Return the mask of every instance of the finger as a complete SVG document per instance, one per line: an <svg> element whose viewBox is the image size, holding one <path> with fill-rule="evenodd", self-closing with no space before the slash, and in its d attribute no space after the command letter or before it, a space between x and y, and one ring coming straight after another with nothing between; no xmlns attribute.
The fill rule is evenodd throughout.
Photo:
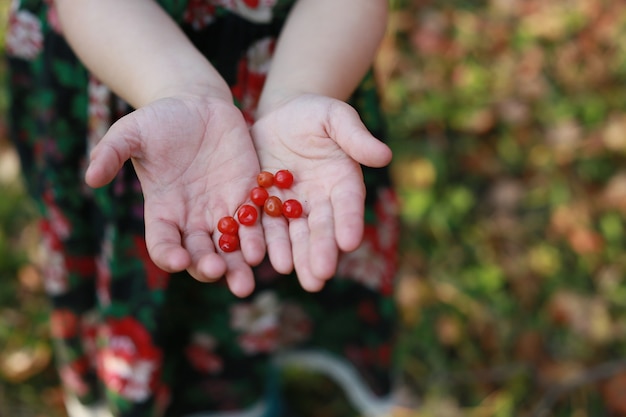
<svg viewBox="0 0 626 417"><path fill-rule="evenodd" d="M333 209L336 240L337 244L342 251L349 252L357 249L363 237L364 219L365 190L362 183L360 186L352 187L343 187L334 189L330 197Z"/></svg>
<svg viewBox="0 0 626 417"><path fill-rule="evenodd" d="M198 260L194 263L192 260L191 266L187 270L189 274L197 280L203 282L215 282L222 278L226 272L226 263L218 253L208 252L208 251L198 256Z"/></svg>
<svg viewBox="0 0 626 417"><path fill-rule="evenodd" d="M266 251L266 246L263 228L258 224L251 227L247 226L239 227L240 248L246 263L252 266L258 265L264 259Z"/></svg>
<svg viewBox="0 0 626 417"><path fill-rule="evenodd" d="M254 277L251 267L245 262L241 253L234 253L223 254L227 264L227 270L225 275L228 287L233 294L239 297L245 297L249 295L253 292L255 286Z"/></svg>
<svg viewBox="0 0 626 417"><path fill-rule="evenodd" d="M362 122L356 110L346 103L341 102L337 102L329 112L328 129L331 138L352 158L361 164L372 167L383 167L390 163L392 158L392 152L390 148L372 135Z"/></svg>
<svg viewBox="0 0 626 417"><path fill-rule="evenodd" d="M301 222L292 222L289 228L289 233L292 244L293 262L298 279L303 289L310 292L317 292L322 289L326 281L315 277L311 270L309 262L309 231L307 221Z"/></svg>
<svg viewBox="0 0 626 417"><path fill-rule="evenodd" d="M333 276L336 269L338 255L338 251L335 233L335 226L333 216L333 207L329 200L320 200L311 204L312 208L308 218L308 227L310 231L308 251L308 255L311 271L314 276L319 279L327 279Z"/></svg>
<svg viewBox="0 0 626 417"><path fill-rule="evenodd" d="M185 233L184 240L184 244L191 257L191 264L187 269L192 276L199 281L208 282L213 282L223 277L226 272L227 265L221 255L216 252L214 244L208 232L200 229L196 230L197 231Z"/></svg>
<svg viewBox="0 0 626 417"><path fill-rule="evenodd" d="M127 116L114 123L105 135L96 146L91 153L89 166L85 174L85 180L88 185L95 188L103 186L107 184L113 180L123 165L133 154L138 148L136 129L129 116Z"/></svg>
<svg viewBox="0 0 626 417"><path fill-rule="evenodd" d="M191 258L186 249L182 247L180 233L178 227L171 223L160 220L151 221L146 218L146 229L145 233L147 250L150 256L156 265L160 268L168 272L179 272L184 270L190 266L191 262Z"/></svg>
<svg viewBox="0 0 626 417"><path fill-rule="evenodd" d="M293 258L289 230L290 224L285 218L281 217L262 216L262 222L265 234L268 256L273 268L278 272L282 274L289 274L293 269ZM295 219L290 222L302 221L306 223L306 219Z"/></svg>

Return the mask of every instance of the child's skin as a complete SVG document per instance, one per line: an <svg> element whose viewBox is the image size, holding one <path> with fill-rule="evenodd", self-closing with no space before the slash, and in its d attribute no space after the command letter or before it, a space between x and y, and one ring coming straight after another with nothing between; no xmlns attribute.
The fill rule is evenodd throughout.
<svg viewBox="0 0 626 417"><path fill-rule="evenodd" d="M65 37L87 67L103 82L138 110L116 122L94 149L85 181L95 188L110 182L126 160L132 159L145 199L146 240L150 256L159 267L170 272L186 270L199 281L213 281L225 276L232 292L243 297L255 288L251 267L259 263L267 252L275 269L285 274L294 268L304 289L317 292L334 273L339 252L355 250L362 237L365 190L359 164L377 167L390 163L391 151L368 132L355 111L344 103L369 68L385 28L387 0L300 0L293 10L279 40L272 65L259 105L257 121L250 130L233 102L229 88L209 62L195 49L173 21L151 0L55 0ZM260 170L274 171L289 168L297 182L280 196L304 201L305 217L291 221L265 216L257 226L240 228L241 251L223 253L217 249L216 222L225 215L232 215L247 199Z"/></svg>

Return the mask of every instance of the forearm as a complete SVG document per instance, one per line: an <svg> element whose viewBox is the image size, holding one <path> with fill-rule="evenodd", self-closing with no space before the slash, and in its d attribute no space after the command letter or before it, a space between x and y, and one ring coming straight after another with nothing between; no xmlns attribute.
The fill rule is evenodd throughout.
<svg viewBox="0 0 626 417"><path fill-rule="evenodd" d="M258 112L260 116L280 102L296 94L311 93L323 95L343 100L348 98L371 66L379 45L384 35L387 19L387 0L299 0L290 15L280 37L259 105Z"/></svg>
<svg viewBox="0 0 626 417"><path fill-rule="evenodd" d="M199 91L229 99L231 95L226 84L215 69L194 47L172 19L152 0L55 0L65 37L77 55L90 71L116 93L135 107L140 107L157 99L182 92Z"/></svg>

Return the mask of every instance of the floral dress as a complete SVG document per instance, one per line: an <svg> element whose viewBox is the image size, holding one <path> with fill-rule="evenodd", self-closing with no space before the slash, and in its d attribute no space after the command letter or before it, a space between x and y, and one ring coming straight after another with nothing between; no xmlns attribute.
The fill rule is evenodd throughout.
<svg viewBox="0 0 626 417"><path fill-rule="evenodd" d="M41 237L46 256L42 268L51 304L50 322L60 378L69 395L87 405L104 401L113 415L121 417L211 415L218 412L244 410L251 415L280 415L273 407L278 365L303 366L326 374L342 385L363 416L384 402L391 390L394 326L393 280L396 266L398 235L397 204L385 169L363 169L367 188L365 239L357 250L341 257L336 277L318 294L303 292L295 277L276 273L267 261L256 268L257 290L244 300L231 295L225 283L203 284L182 273L171 275L157 268L150 259L145 245L141 188L129 162L110 185L96 190L88 188L83 181L88 152L114 121L133 110L83 67L65 41L52 0L23 0L13 4L6 38L11 96L11 136L20 155L27 187L41 211ZM231 87L235 100L250 124L261 91L277 37L294 0L160 0L161 6L177 21L199 50L213 63ZM373 77L369 73L350 101L377 138L385 135Z"/></svg>

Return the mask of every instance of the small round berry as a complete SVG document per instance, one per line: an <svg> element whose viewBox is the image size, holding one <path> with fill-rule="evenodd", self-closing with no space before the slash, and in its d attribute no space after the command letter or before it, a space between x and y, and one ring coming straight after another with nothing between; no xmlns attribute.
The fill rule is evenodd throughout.
<svg viewBox="0 0 626 417"><path fill-rule="evenodd" d="M248 204L243 204L237 212L237 217L239 221L242 225L249 226L253 225L256 221L258 217L258 213L256 208Z"/></svg>
<svg viewBox="0 0 626 417"><path fill-rule="evenodd" d="M258 206L263 206L269 195L268 191L264 188L259 186L252 189L250 193L250 198L253 203Z"/></svg>
<svg viewBox="0 0 626 417"><path fill-rule="evenodd" d="M265 202L264 207L264 212L269 215L273 217L277 217L281 216L282 212L282 202L279 197L275 196L269 196Z"/></svg>
<svg viewBox="0 0 626 417"><path fill-rule="evenodd" d="M301 216L303 212L302 204L297 200L293 199L289 199L284 202L282 207L282 211L285 217L290 218L297 218Z"/></svg>
<svg viewBox="0 0 626 417"><path fill-rule="evenodd" d="M239 226L237 222L234 217L230 216L225 216L218 221L217 228L221 233L226 234L236 235L238 231Z"/></svg>
<svg viewBox="0 0 626 417"><path fill-rule="evenodd" d="M293 183L294 179L293 175L290 171L286 170L280 170L275 173L274 178L274 183L277 187L285 189L290 188Z"/></svg>
<svg viewBox="0 0 626 417"><path fill-rule="evenodd" d="M239 238L237 235L229 234L224 234L220 236L218 243L221 250L225 252L231 252L236 251L239 247Z"/></svg>
<svg viewBox="0 0 626 417"><path fill-rule="evenodd" d="M260 187L262 187L266 188L271 187L274 183L274 176L271 172L263 171L258 174L257 178L257 182Z"/></svg>

